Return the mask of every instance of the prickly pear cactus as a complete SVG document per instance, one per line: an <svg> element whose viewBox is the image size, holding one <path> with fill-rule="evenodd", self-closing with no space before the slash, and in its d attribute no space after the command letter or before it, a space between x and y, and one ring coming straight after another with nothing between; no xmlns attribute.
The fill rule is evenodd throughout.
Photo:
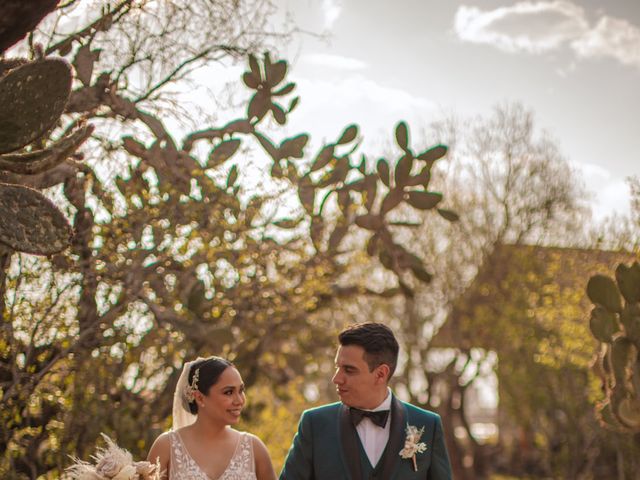
<svg viewBox="0 0 640 480"><path fill-rule="evenodd" d="M45 172L64 161L90 133L90 128L83 126L67 137L43 149L32 148L28 150L15 152L42 137L56 124L64 110L71 88L71 69L66 62L56 59L42 59L12 68L1 69L0 84L0 170L22 175L32 175ZM21 185L0 183L0 247L29 253L47 255L61 251L68 245L72 229L64 216L53 203L38 191Z"/></svg>
<svg viewBox="0 0 640 480"><path fill-rule="evenodd" d="M70 93L71 83L71 71L67 63L61 60L53 59L48 59L26 64L10 71L0 81L0 103L2 107L0 111L0 155L16 150L32 142L46 133L58 120L63 112Z"/></svg>
<svg viewBox="0 0 640 480"><path fill-rule="evenodd" d="M591 314L590 327L594 337L602 343L595 364L595 370L602 380L606 398L597 406L597 412L604 425L617 431L632 432L640 432L640 264L636 261L629 267L621 263L615 271L616 281L604 275L594 275L588 282L587 293L594 306Z"/></svg>
<svg viewBox="0 0 640 480"><path fill-rule="evenodd" d="M0 241L14 250L27 253L48 255L58 252L67 247L71 233L71 229L65 217L50 200L36 190L24 186L5 184L0 184Z"/></svg>

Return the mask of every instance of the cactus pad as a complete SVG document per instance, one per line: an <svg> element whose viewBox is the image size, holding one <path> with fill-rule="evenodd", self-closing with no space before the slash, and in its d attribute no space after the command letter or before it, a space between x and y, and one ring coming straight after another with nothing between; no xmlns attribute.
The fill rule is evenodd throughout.
<svg viewBox="0 0 640 480"><path fill-rule="evenodd" d="M71 69L65 61L56 59L45 59L18 67L10 71L0 78L0 154L16 150L32 142L47 132L60 117L63 112L70 93L71 83Z"/></svg>
<svg viewBox="0 0 640 480"><path fill-rule="evenodd" d="M36 190L21 186L0 183L0 243L4 244L17 251L42 255L48 255L59 252L68 246L71 233L71 228L65 217L50 200Z"/></svg>
<svg viewBox="0 0 640 480"><path fill-rule="evenodd" d="M601 378L606 399L596 408L599 417L605 426L619 432L640 432L640 305L637 301L640 297L640 264L636 261L630 268L621 263L616 270L616 281L603 275L595 275L590 278L587 287L587 294L596 307L592 311L590 326L593 334L602 344L597 359L596 372Z"/></svg>

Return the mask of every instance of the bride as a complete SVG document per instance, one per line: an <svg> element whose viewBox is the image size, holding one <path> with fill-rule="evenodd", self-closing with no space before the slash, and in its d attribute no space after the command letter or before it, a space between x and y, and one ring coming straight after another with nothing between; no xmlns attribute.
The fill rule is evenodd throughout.
<svg viewBox="0 0 640 480"><path fill-rule="evenodd" d="M165 479L172 480L275 480L275 474L268 451L262 441L254 435L233 429L229 426L237 423L246 400L242 378L232 363L219 357L210 357L205 359L201 358L186 363L176 387L173 403L173 424L172 431L161 434L155 441L148 454L148 460L154 463L158 460Z"/></svg>

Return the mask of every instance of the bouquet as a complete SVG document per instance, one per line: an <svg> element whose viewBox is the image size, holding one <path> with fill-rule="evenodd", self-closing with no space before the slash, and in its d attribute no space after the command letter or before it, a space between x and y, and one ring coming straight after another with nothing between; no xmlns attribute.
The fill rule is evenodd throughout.
<svg viewBox="0 0 640 480"><path fill-rule="evenodd" d="M106 447L98 448L96 453L93 457L95 464L75 459L75 463L70 467L66 469L68 480L160 480L161 476L160 465L157 461L155 464L147 461L133 461L132 455L126 450L121 448L112 440L107 435L103 434L102 435L106 442Z"/></svg>

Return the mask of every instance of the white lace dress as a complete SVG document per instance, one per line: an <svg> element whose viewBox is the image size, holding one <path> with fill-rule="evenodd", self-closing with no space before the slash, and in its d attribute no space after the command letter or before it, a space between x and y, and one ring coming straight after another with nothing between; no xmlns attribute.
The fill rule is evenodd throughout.
<svg viewBox="0 0 640 480"><path fill-rule="evenodd" d="M226 469L217 479L211 479L198 465L189 454L180 436L175 430L169 433L171 450L169 473L169 480L256 480L255 467L252 442L250 436L246 432L241 432L239 441Z"/></svg>

